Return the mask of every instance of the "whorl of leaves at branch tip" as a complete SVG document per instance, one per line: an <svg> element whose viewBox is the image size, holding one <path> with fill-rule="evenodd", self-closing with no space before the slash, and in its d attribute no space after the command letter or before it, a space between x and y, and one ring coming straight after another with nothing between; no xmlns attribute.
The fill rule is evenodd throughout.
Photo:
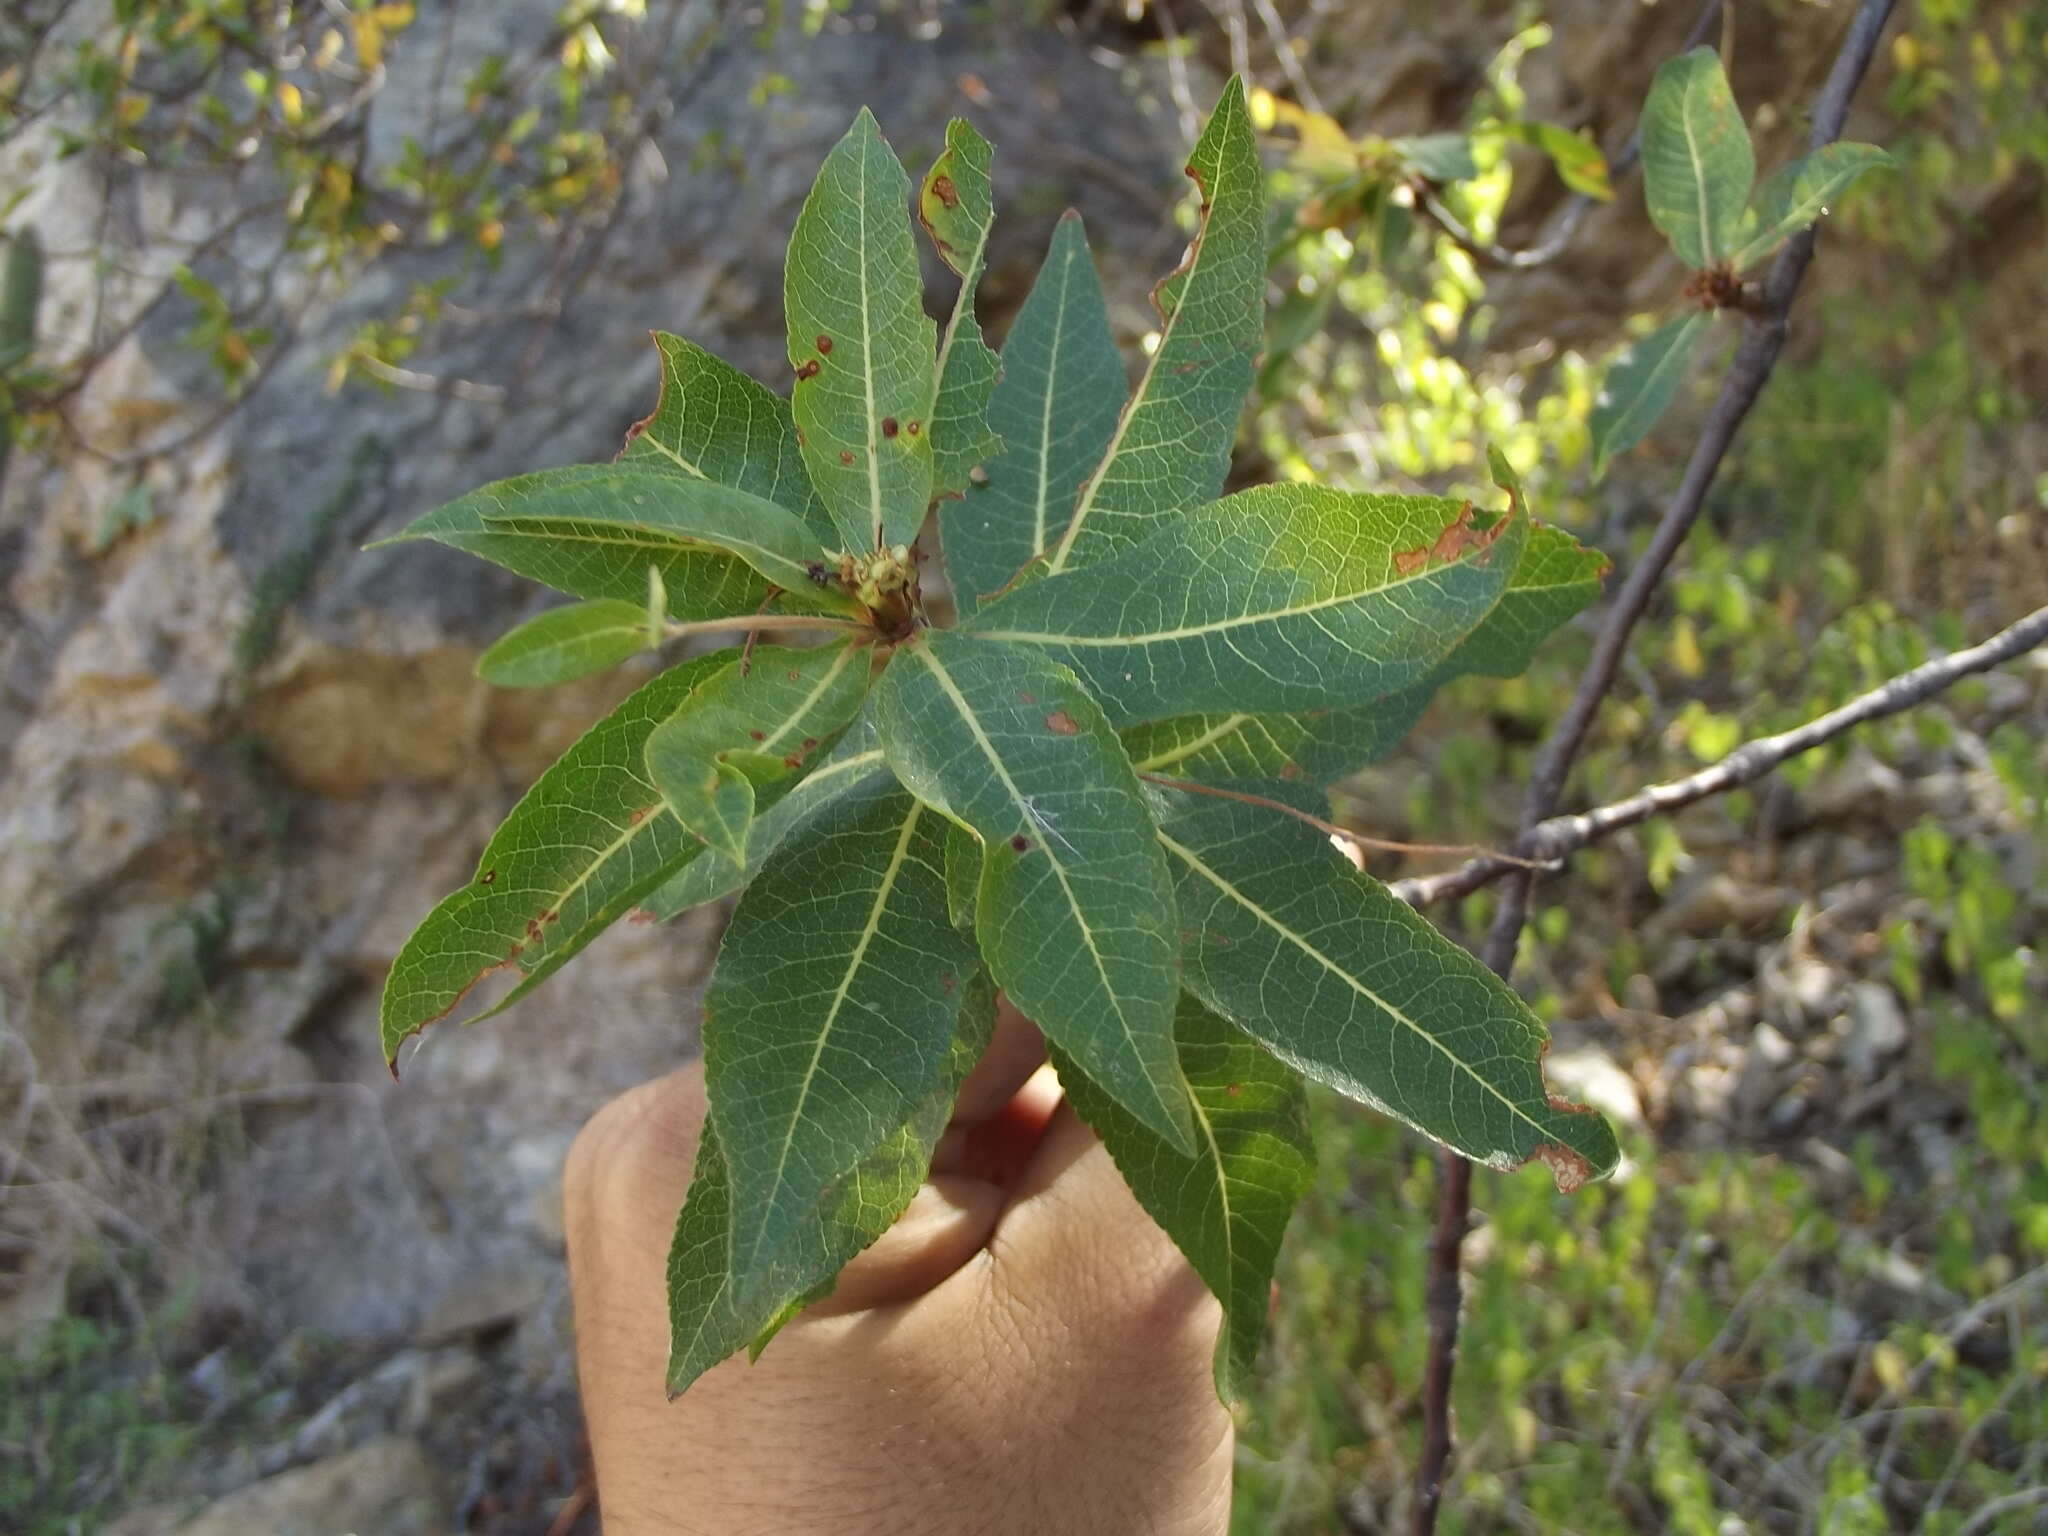
<svg viewBox="0 0 2048 1536"><path fill-rule="evenodd" d="M1590 420L1596 475L1617 455L1639 443L1674 400L1700 340L1718 310L1738 307L1745 301L1744 274L1822 216L1863 172L1892 164L1886 152L1868 144L1836 142L1791 161L1756 186L1753 143L1716 52L1703 46L1667 62L1659 70L1643 112L1641 135L1645 199L1651 220L1692 275L1685 294L1694 307L1623 350L1610 367Z"/></svg>
<svg viewBox="0 0 2048 1536"><path fill-rule="evenodd" d="M826 160L788 250L789 401L687 342L661 335L662 395L615 464L548 470L483 487L403 532L463 548L582 600L523 626L485 655L485 676L526 687L569 677L690 629L827 631L812 649L735 645L660 671L546 771L492 839L473 879L429 914L394 961L380 1020L387 1055L502 972L519 998L629 911L660 918L739 891L704 1006L709 1121L671 1255L672 1391L741 1348L758 1349L900 1213L925 1172L960 1081L987 1041L997 988L1039 1025L1077 1110L1099 1131L1139 1200L1223 1302L1217 1385L1230 1394L1256 1357L1280 1232L1309 1177L1303 1082L1320 1081L1494 1167L1543 1160L1565 1188L1612 1169L1618 1149L1604 1120L1550 1097L1541 1070L1546 1033L1518 996L1287 814L1392 746L1439 687L1458 675L1508 676L1598 592L1605 559L1532 520L1510 469L1495 457L1508 504L1276 485L1217 499L1260 342L1265 203L1243 90L1233 81L1190 158L1198 205L1187 257L1157 288L1161 340L1128 390L1085 237L1069 214L997 359L971 309L993 215L989 146L961 122L915 193L920 222L960 286L943 327L924 318L906 173L865 111ZM959 627L931 627L913 543L936 498Z"/></svg>

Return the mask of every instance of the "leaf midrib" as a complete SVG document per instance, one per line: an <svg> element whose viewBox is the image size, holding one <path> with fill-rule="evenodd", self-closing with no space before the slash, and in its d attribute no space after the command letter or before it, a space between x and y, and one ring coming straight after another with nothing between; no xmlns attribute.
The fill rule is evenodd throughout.
<svg viewBox="0 0 2048 1536"><path fill-rule="evenodd" d="M1688 89L1681 117L1686 145L1692 164L1700 231L1701 250L1710 266L1714 258L1714 243L1709 212L1704 154L1696 139L1692 107L1693 89ZM1694 84L1711 90L1711 78L1706 72L1697 72Z"/></svg>
<svg viewBox="0 0 2048 1536"><path fill-rule="evenodd" d="M1535 1119L1477 1072L1407 1013L1364 984L1305 938L1251 899L1234 884L1204 863L1195 853L1162 831L1159 835L1162 844L1223 893L1364 998L1424 1040L1460 1073L1492 1094L1516 1120L1534 1129L1546 1142L1561 1139L1557 1132ZM1516 1155L1510 1148L1504 1154L1512 1159Z"/></svg>
<svg viewBox="0 0 2048 1536"><path fill-rule="evenodd" d="M1175 629L1148 631L1122 635L1080 635L1038 631L999 630L976 628L972 631L979 639L1003 642L1083 648L1107 648L1164 644L1282 620L1366 601L1477 563L1493 546L1489 544L1470 557L1427 566L1410 575L1398 576L1387 582L1292 607L1246 614Z"/></svg>
<svg viewBox="0 0 2048 1536"><path fill-rule="evenodd" d="M1054 839L1045 835L1021 790L967 700L947 670L927 646L913 647L913 653L927 665L955 708L1005 790L1035 831L1039 831L1041 846L1058 881L1096 969L1106 997L1129 1046L1135 1055L1138 1043L1090 926L1075 896L1067 872L1054 851Z"/></svg>
<svg viewBox="0 0 2048 1536"><path fill-rule="evenodd" d="M866 407L865 420L867 469L870 492L871 523L874 530L874 549L881 550L885 542L878 444L871 319L870 315L871 295L866 217L868 162L873 146L864 137L859 156L859 193L855 200L858 234L857 242L860 297L859 311L862 335L862 375Z"/></svg>
<svg viewBox="0 0 2048 1536"><path fill-rule="evenodd" d="M850 954L819 1030L811 1059L805 1069L796 1100L788 1116L770 1187L779 1189L801 1117L827 1044L868 950L879 930L882 916L901 870L908 861L910 844L923 807L913 800L870 908L864 927ZM760 1241L756 1227L756 1248Z"/></svg>

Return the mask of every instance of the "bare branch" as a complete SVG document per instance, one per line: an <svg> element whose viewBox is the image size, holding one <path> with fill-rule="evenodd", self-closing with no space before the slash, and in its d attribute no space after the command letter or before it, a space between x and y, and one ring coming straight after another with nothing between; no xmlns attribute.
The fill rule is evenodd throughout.
<svg viewBox="0 0 2048 1536"><path fill-rule="evenodd" d="M1502 855L1474 859L1456 870L1394 882L1389 887L1401 900L1418 907L1461 896L1519 868L1549 868L1569 854L1619 830L1754 782L1792 758L1822 745L1858 725L1904 711L1940 693L1964 677L1988 670L2048 642L2048 608L2041 608L1978 645L1918 667L1793 730L1747 742L1711 766L1685 778L1651 786L1627 798L1584 813L1553 816L1541 822L1516 842L1515 859Z"/></svg>
<svg viewBox="0 0 2048 1536"><path fill-rule="evenodd" d="M1639 564L1631 571L1603 625L1591 661L1566 712L1537 756L1520 823L1524 836L1556 812L1571 767L1619 670L1632 635L1666 570L1704 508L1706 495L1742 423L1764 388L1783 346L1790 307L1813 256L1817 231L1811 227L1788 242L1772 265L1756 312L1747 314L1744 337L1680 484ZM1433 1536L1451 1443L1450 1393L1459 1324L1461 1247L1470 1214L1470 1167L1446 1150L1439 1157L1438 1241L1432 1245L1429 1286L1430 1343L1425 1374L1423 1453L1417 1469L1413 1533ZM1814 108L1810 147L1818 150L1838 138L1853 94L1867 71L1896 0L1862 0ZM1482 951L1484 962L1504 978L1510 974L1526 915L1532 875L1519 870L1503 884L1501 903Z"/></svg>

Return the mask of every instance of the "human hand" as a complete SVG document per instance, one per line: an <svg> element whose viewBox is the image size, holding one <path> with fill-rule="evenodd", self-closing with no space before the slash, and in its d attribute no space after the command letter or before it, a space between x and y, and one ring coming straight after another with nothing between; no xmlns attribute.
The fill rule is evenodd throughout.
<svg viewBox="0 0 2048 1536"><path fill-rule="evenodd" d="M595 1115L572 1147L564 1183L579 1370L607 1536L920 1536L957 1533L1080 1536L1214 1536L1228 1528L1233 1427L1209 1380L1221 1313L1195 1273L1132 1198L1099 1140L1058 1101L1035 1030L1007 1010L993 1046L964 1086L929 1179L895 1227L844 1269L834 1294L788 1325L753 1366L742 1355L708 1372L673 1404L664 1396L666 1249L692 1169L705 1103L701 1067L693 1066L630 1091Z"/></svg>

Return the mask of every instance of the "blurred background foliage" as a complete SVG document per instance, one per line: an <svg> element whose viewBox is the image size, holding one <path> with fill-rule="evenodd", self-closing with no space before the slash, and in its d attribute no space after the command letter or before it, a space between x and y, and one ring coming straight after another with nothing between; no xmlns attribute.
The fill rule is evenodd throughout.
<svg viewBox="0 0 2048 1536"><path fill-rule="evenodd" d="M1559 1026L1560 1083L1624 1120L1631 1156L1623 1177L1566 1200L1539 1178L1480 1174L1457 1402L1461 1443L1447 1532L2024 1532L2048 1523L2048 931L2048 677L2035 665L1964 685L1917 714L1857 731L1760 786L1615 838L1542 887L1518 978ZM1874 100L1897 170L1865 179L1830 217L1791 345L1603 716L1577 778L1585 804L1686 772L2048 602L2048 424L2038 299L1978 284L1972 242L2038 238L2048 155L2048 4L1921 0L1894 22ZM532 313L558 312L619 218L621 186L715 31L687 4L574 0L461 79L459 124L433 117L443 93L370 111L394 50L446 48L411 4L24 1L0 17L0 146L58 118L57 155L222 183L236 213L208 229L106 230L91 320L0 357L0 419L35 451L88 453L63 409L122 340L172 307L222 416L260 389L306 309L384 269L402 277L322 365L329 390L421 389L489 403L504 384L415 371L441 327L479 323L472 283L516 247L550 252ZM1595 481L1586 424L1611 352L1676 307L1678 276L1595 342L1499 331L1501 284L1612 228L1588 214L1641 201L1623 122L1596 136L1531 111L1526 86L1556 46L1543 4L1519 5L1511 38L1431 132L1385 137L1345 112L1342 63L1320 41L1330 6L1021 6L1021 24L1071 27L1165 83L1161 133L1193 120L1202 80L1249 65L1274 174L1269 346L1236 474L1486 495L1485 445L1504 448L1539 512L1628 564L1673 483L1732 342L1732 318L1651 438ZM1399 1529L1417 1442L1431 1177L1428 1150L1383 1121L1328 1101L1317 1106L1323 1170L1284 1256L1267 1367L1241 1418L1239 1533ZM137 1291L110 1235L72 1269L70 1315L0 1354L0 1526L46 1536L89 1530L275 1424L299 1355L194 1369L186 1297ZM1523 679L1454 684L1397 757L1340 789L1337 813L1375 837L1492 842L1511 824L1529 754L1584 663L1585 628L1564 636ZM780 0L736 18L771 56L751 101L769 114L793 87L772 56L866 8ZM194 906L187 999L202 1014L221 915ZM212 1131L177 1145L178 1179L199 1181L238 1144ZM153 517L141 480L100 521L109 545ZM526 1525L468 1501L470 1529L562 1531L559 1503ZM1739 52L1730 71L1754 118L1798 125L1802 100L1749 100ZM945 6L880 6L882 21L921 37ZM707 135L677 176L731 167L728 147ZM1484 891L1439 918L1472 937L1491 911Z"/></svg>

